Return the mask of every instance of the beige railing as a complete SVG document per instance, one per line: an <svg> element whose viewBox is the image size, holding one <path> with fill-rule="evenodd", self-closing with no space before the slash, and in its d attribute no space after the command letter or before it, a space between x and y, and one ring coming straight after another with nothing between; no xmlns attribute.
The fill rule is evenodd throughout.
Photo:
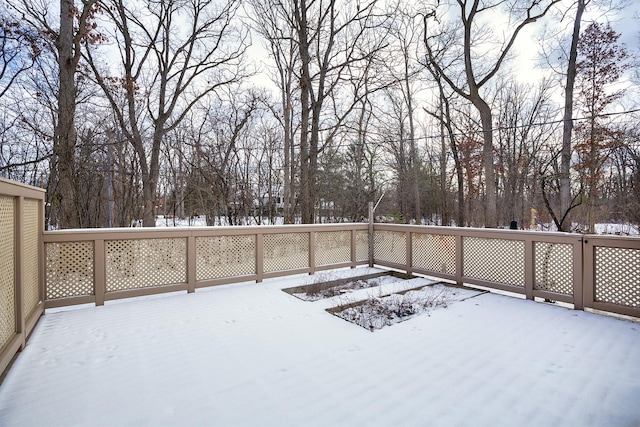
<svg viewBox="0 0 640 427"><path fill-rule="evenodd" d="M165 229L134 229L78 230L45 232L46 307L92 302L101 305L106 300L181 290L192 292L199 287L243 281L260 281L264 278L370 263L464 283L523 294L529 299L542 298L573 304L576 309L591 308L640 317L640 238L585 236L576 234L484 229L377 224L373 228L373 245L369 254L369 230L366 224L331 225Z"/></svg>
<svg viewBox="0 0 640 427"><path fill-rule="evenodd" d="M621 314L640 317L640 238L534 232L513 230L480 229L376 224L374 228L373 245L374 262L379 265L443 278L461 283L468 283L525 295L527 299L542 298L573 304L575 309L591 308Z"/></svg>
<svg viewBox="0 0 640 427"><path fill-rule="evenodd" d="M569 303L577 309L590 308L640 317L640 238L601 236L504 230L379 224L296 225L276 226L179 228L173 229L96 229L44 231L44 190L0 179L0 372L4 371L17 351L23 347L28 336L45 308L87 303L102 305L107 300L175 291L194 292L196 288L245 281L261 281L266 278L367 264L378 265L521 294L529 299L542 298Z"/></svg>
<svg viewBox="0 0 640 427"><path fill-rule="evenodd" d="M369 263L369 233L367 224L337 224L333 225L307 225L157 229L110 229L53 231L44 233L45 250L46 308L83 303L102 304L107 300L182 290L192 292L201 287L244 281L261 281L265 278L344 267L352 267Z"/></svg>
<svg viewBox="0 0 640 427"><path fill-rule="evenodd" d="M45 191L0 178L0 375L6 369L16 353L24 347L26 340L43 311L44 287L42 270L44 266L43 260L42 237L44 222L44 205Z"/></svg>

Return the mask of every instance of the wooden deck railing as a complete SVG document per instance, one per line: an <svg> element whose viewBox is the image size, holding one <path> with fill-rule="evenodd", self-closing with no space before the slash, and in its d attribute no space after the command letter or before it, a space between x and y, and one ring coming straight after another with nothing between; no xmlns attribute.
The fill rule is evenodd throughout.
<svg viewBox="0 0 640 427"><path fill-rule="evenodd" d="M351 224L230 227L119 229L67 230L44 232L46 288L45 308L92 302L100 306L107 300L182 290L192 292L201 287L245 281L261 281L266 278L368 264L369 235L367 224Z"/></svg>
<svg viewBox="0 0 640 427"><path fill-rule="evenodd" d="M44 231L44 190L0 179L0 372L4 371L14 356L24 345L43 309L85 303L101 305L108 300L175 291L194 292L197 288L243 281L261 281L266 278L368 264L403 270L412 274L420 274L522 294L529 299L542 298L573 304L575 309L589 308L640 317L640 238L504 230L379 224L354 224L179 228L173 229L107 229Z"/></svg>
<svg viewBox="0 0 640 427"><path fill-rule="evenodd" d="M510 230L458 228L374 224L373 251L375 263L383 266L444 278L461 284L466 283L523 294L529 299L540 298L570 303L577 309L591 308L640 318L640 237L630 237L571 234Z"/></svg>
<svg viewBox="0 0 640 427"><path fill-rule="evenodd" d="M16 353L24 347L28 336L35 326L44 309L43 253L42 236L44 225L44 206L45 194L44 190L24 185L0 178L0 376L4 371Z"/></svg>

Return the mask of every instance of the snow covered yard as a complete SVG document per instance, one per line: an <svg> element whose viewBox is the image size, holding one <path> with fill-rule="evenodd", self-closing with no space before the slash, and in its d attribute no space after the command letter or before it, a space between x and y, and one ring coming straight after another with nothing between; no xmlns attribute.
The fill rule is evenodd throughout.
<svg viewBox="0 0 640 427"><path fill-rule="evenodd" d="M332 301L303 301L280 290L317 280L317 276L304 275L197 290L195 294L174 294L150 298L122 300L102 306L55 312L48 309L0 387L0 426L396 426L640 426L640 323L489 293L453 303L400 323L371 332L325 312ZM337 270L336 275L355 275L371 269Z"/></svg>

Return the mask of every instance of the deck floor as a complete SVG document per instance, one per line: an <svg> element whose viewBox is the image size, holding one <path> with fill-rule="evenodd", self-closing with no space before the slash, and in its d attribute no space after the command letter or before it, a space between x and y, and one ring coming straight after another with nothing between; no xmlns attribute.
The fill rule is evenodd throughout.
<svg viewBox="0 0 640 427"><path fill-rule="evenodd" d="M0 426L460 426L640 426L640 323L494 294L482 294L372 333L329 314L323 309L336 304L326 301L304 302L280 290L318 277L300 276L198 290L195 294L174 294L56 312L47 311L0 386ZM363 269L321 274L350 275Z"/></svg>

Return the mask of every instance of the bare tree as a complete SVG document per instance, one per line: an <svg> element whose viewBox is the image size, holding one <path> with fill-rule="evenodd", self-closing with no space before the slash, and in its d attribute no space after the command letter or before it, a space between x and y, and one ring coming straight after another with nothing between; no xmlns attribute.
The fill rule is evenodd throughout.
<svg viewBox="0 0 640 427"><path fill-rule="evenodd" d="M21 15L22 21L44 36L43 40L48 42L48 47L56 57L58 66L57 97L57 114L54 134L52 163L50 180L53 184L53 196L59 209L58 226L62 228L74 228L80 226L77 199L75 154L77 139L75 120L77 97L77 85L76 76L82 55L81 48L84 41L96 42L92 37L97 36L92 23L96 10L97 0L81 0L79 7L74 0L60 0L58 21L51 15L52 9L44 3L32 0L13 0L7 4Z"/></svg>
<svg viewBox="0 0 640 427"><path fill-rule="evenodd" d="M434 93L434 101L431 106L422 107L426 113L437 121L440 133L442 174L446 174L446 148L449 148L454 162L457 190L457 216L456 221L458 226L466 226L466 214L464 185L465 181L464 171L458 146L458 138L454 130L453 117L454 113L452 105L455 101L456 94L447 92L448 85L440 73L449 71L442 61L445 57L450 64L457 62L455 54L451 57L451 51L455 41L459 36L459 31L454 27L449 27L431 42L432 60L425 60L424 66L432 77L435 86ZM427 39L428 35L425 28L423 43L428 44ZM431 65L435 62L443 64L437 68ZM444 177L440 178L444 185Z"/></svg>
<svg viewBox="0 0 640 427"><path fill-rule="evenodd" d="M570 215L563 215L569 212L572 206L571 183L570 173L572 149L571 144L572 140L573 122L573 97L575 81L576 77L577 49L583 13L590 2L589 0L577 0L576 5L576 14L574 20L569 54L566 71L566 82L564 90L564 103L563 126L562 143L559 180L560 184L559 188L560 192L560 211L563 213L562 220L558 225L558 231L570 231L571 225Z"/></svg>
<svg viewBox="0 0 640 427"><path fill-rule="evenodd" d="M411 198L414 209L412 217L420 223L422 217L421 208L420 174L421 164L417 146L416 127L416 100L417 84L424 69L423 65L418 61L419 55L419 44L421 40L422 31L419 23L414 17L401 12L390 24L390 52L396 52L398 60L388 60L386 64L393 81L397 81L399 91L406 106L407 132L407 141L402 141L402 145L408 142L409 152L408 166L412 188Z"/></svg>
<svg viewBox="0 0 640 427"><path fill-rule="evenodd" d="M552 139L555 129L552 120L557 111L551 100L552 86L549 80L541 80L537 85L520 83L512 81L498 82L496 99L498 112L497 117L499 125L496 133L497 173L501 187L500 211L504 222L516 220L521 224L527 221L531 206L535 203L537 178L536 161L542 150Z"/></svg>
<svg viewBox="0 0 640 427"><path fill-rule="evenodd" d="M463 78L450 71L446 72L445 66L437 60L431 41L440 30L436 28L429 30L432 26L437 27L438 9L424 16L425 35L425 43L428 60L453 90L473 104L480 116L483 132L483 158L486 190L485 217L485 226L497 227L497 190L494 167L493 118L492 108L480 91L496 75L506 60L518 36L524 27L543 17L559 0L549 0L542 2L538 0L524 2L506 2L502 1L484 2L477 0L456 0L452 2L457 8L463 32L462 44L463 56ZM491 43L487 41L492 32L482 21L484 16L499 12L499 7L510 6L506 12L509 16L509 22L514 24L508 26L503 37L498 43L494 55L490 56L487 52Z"/></svg>
<svg viewBox="0 0 640 427"><path fill-rule="evenodd" d="M273 7L272 2L266 2L259 0L249 0L252 10L249 16L258 32L265 40L275 66L275 81L278 87L280 97L278 108L272 108L274 117L279 121L282 130L284 165L283 163L283 208L284 224L294 223L295 192L295 177L299 169L296 159L294 138L297 126L295 118L294 99L299 88L297 84L296 71L299 66L299 57L296 42L296 29L290 24L289 7Z"/></svg>
<svg viewBox="0 0 640 427"><path fill-rule="evenodd" d="M317 198L318 155L333 142L333 138L339 131L339 127L356 107L358 101L338 92L344 83L344 78L354 67L363 66L384 46L384 34L374 32L375 27L384 20L384 16L376 14L376 0L356 4L352 2L340 3L335 0L320 2L305 0L293 0L285 2L272 0L267 2L268 8L276 9L284 27L294 29L293 33L273 29L264 33L271 37L271 42L284 43L283 47L274 50L279 55L286 55L282 58L283 64L292 64L288 48L290 41L294 42L296 56L297 101L300 113L299 155L300 159L300 201L302 222L309 223L314 222L314 204ZM272 25L276 21L271 20L264 25Z"/></svg>
<svg viewBox="0 0 640 427"><path fill-rule="evenodd" d="M104 4L103 11L115 26L115 32L111 37L116 40L121 60L117 75L101 66L94 53L87 49L88 59L97 82L107 97L123 133L134 148L141 168L144 200L143 226L155 226L154 205L159 174L161 144L165 135L173 130L201 100L227 86L236 83L247 75L240 65L246 48L247 33L234 24L239 1L229 1L219 8L213 0L176 1L144 1L142 7L133 7L120 0L112 0ZM125 103L120 103L120 95L124 98ZM149 135L144 134L149 126Z"/></svg>

